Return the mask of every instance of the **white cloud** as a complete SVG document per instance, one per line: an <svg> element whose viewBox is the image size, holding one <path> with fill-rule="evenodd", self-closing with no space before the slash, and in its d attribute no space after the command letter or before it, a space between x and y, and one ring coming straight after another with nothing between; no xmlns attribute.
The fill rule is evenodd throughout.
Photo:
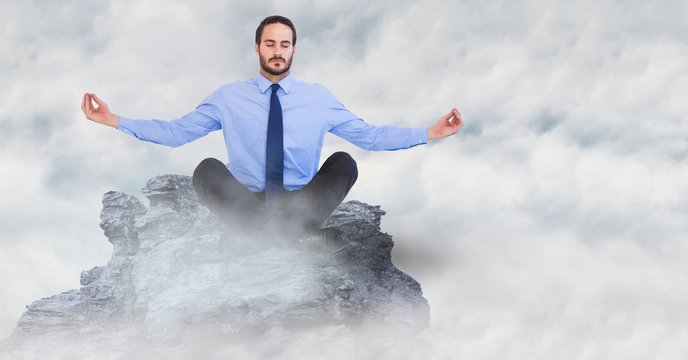
<svg viewBox="0 0 688 360"><path fill-rule="evenodd" d="M387 212L382 228L396 237L396 262L424 285L433 312L432 327L424 335L441 350L473 358L510 357L517 358L677 358L686 353L684 307L686 299L684 234L688 233L688 123L683 119L688 111L688 58L686 5L679 1L530 2L429 1L392 3L289 1L252 3L213 1L194 3L153 1L105 3L43 2L0 5L1 39L0 87L0 223L3 249L0 287L7 290L1 304L0 335L10 332L25 303L78 285L78 271L105 262L110 248L97 225L100 194L113 189L136 193L148 177L163 173L190 173L197 162L206 156L226 157L217 133L181 148L171 149L144 143L85 121L78 105L83 91L96 91L117 112L134 117L172 118L185 114L219 84L255 76L256 60L252 49L254 28L263 17L278 12L292 17L299 32L294 75L327 86L353 111L373 123L427 127L452 106L459 106L467 125L458 137L401 153L365 153L336 139L328 139L323 154L343 148L355 155L362 173L350 197L382 205Z"/></svg>

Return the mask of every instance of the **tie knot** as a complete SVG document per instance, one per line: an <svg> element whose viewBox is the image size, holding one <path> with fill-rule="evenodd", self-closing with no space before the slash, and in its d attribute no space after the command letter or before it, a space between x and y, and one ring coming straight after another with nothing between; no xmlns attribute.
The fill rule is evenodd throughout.
<svg viewBox="0 0 688 360"><path fill-rule="evenodd" d="M271 85L272 91L272 92L276 92L280 87L280 85L278 84L273 84Z"/></svg>

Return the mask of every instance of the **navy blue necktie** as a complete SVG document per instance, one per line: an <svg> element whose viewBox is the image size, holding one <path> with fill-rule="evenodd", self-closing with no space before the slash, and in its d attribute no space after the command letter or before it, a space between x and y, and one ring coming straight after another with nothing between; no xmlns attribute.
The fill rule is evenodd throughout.
<svg viewBox="0 0 688 360"><path fill-rule="evenodd" d="M266 181L265 194L266 204L271 208L279 207L279 200L280 196L284 190L283 185L283 164L284 160L283 147L283 121L281 104L277 95L279 84L273 84L270 105L267 134L266 157Z"/></svg>

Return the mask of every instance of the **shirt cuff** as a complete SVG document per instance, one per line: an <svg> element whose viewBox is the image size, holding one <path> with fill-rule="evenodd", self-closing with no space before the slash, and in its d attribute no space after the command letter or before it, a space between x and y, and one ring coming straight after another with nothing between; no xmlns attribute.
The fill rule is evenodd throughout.
<svg viewBox="0 0 688 360"><path fill-rule="evenodd" d="M411 129L411 136L412 146L420 145L423 144L427 144L428 140L428 129L426 128L415 128Z"/></svg>
<svg viewBox="0 0 688 360"><path fill-rule="evenodd" d="M131 129L133 128L133 120L120 115L118 117L118 125L117 130L133 136L135 136Z"/></svg>

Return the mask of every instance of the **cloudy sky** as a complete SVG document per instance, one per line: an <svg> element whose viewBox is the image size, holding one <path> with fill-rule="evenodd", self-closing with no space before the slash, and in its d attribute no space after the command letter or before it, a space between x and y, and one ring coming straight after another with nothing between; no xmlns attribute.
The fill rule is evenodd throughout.
<svg viewBox="0 0 688 360"><path fill-rule="evenodd" d="M408 151L367 153L330 135L322 154L346 149L359 161L360 177L349 198L381 205L387 212L382 229L394 236L396 265L420 281L431 307L431 327L421 335L440 353L479 359L504 358L623 359L684 358L688 351L688 137L688 6L684 1L396 1L392 2L291 0L285 1L23 1L0 0L0 290L0 338L8 336L27 303L79 286L79 272L108 261L112 249L98 226L101 195L111 189L137 194L148 178L163 173L190 174L199 161L209 156L227 159L219 132L175 150L138 141L112 129L86 121L79 108L83 92L96 92L115 112L131 117L172 119L187 113L220 84L257 76L257 62L252 43L256 24L267 15L284 14L295 22L299 36L292 74L299 79L326 85L348 108L371 123L418 127L430 125L455 105L463 113L466 125L458 136Z"/></svg>

